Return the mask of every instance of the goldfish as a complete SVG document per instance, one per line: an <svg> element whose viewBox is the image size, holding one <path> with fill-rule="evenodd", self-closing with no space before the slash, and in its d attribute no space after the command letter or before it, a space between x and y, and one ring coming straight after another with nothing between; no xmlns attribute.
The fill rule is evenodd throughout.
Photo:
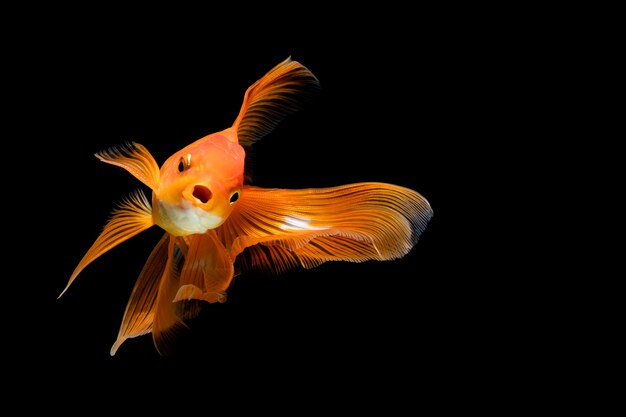
<svg viewBox="0 0 626 417"><path fill-rule="evenodd" d="M254 143L269 134L284 118L300 109L320 88L319 79L306 67L289 56L247 88L238 114L232 126L200 138L171 155L160 167L147 148L136 142L127 142L94 154L100 161L123 168L152 191L151 201L141 189L133 191L115 207L100 234L79 262L58 298L64 294L82 271L100 256L129 239L155 225L165 231L148 257L135 283L124 312L117 337L110 350L112 357L126 340L151 333L156 351L163 356L170 352L178 332L187 327L186 322L199 315L203 304L225 303L228 289L234 277L253 269L279 274L296 267L311 269L329 261L365 262L399 259L411 251L434 214L427 199L413 189L381 182L360 182L323 188L287 189L257 187L253 185L249 159Z"/></svg>

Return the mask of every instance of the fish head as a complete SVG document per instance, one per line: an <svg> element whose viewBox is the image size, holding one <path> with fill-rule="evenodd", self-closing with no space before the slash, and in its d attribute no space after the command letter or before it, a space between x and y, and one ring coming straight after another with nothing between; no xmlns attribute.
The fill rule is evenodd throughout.
<svg viewBox="0 0 626 417"><path fill-rule="evenodd" d="M204 233L221 225L229 216L241 195L243 186L245 151L238 143L226 134L217 133L205 137L187 146L174 154L165 161L160 170L160 184L153 192L153 221L172 235L181 236Z"/></svg>

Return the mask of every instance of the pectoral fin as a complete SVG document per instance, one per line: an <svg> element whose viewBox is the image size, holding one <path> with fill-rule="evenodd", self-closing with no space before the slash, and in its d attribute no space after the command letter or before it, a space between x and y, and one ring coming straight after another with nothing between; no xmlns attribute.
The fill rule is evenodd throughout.
<svg viewBox="0 0 626 417"><path fill-rule="evenodd" d="M121 203L118 208L114 210L110 219L99 236L81 260L71 276L65 288L58 297L59 299L84 268L107 251L150 227L154 224L151 212L151 206L143 192L138 190Z"/></svg>
<svg viewBox="0 0 626 417"><path fill-rule="evenodd" d="M327 261L342 261L360 262L368 260L389 260L399 258L407 254L417 242L432 215L432 210L427 200L417 192L404 187L382 183L359 183L322 189L285 190L245 187L236 208L219 231L233 259L238 257L244 267L260 268L268 271L281 272L298 265L310 269Z"/></svg>

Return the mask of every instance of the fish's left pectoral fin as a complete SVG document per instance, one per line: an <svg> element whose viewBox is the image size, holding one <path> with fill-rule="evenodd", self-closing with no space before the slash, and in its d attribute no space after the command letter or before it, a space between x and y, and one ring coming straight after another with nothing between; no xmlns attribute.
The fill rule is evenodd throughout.
<svg viewBox="0 0 626 417"><path fill-rule="evenodd" d="M121 243L129 239L154 225L149 202L141 190L137 190L126 199L122 201L118 208L113 211L111 217L96 240L81 260L73 272L64 290L59 294L58 299L62 296L83 269L100 256Z"/></svg>
<svg viewBox="0 0 626 417"><path fill-rule="evenodd" d="M114 147L98 152L94 155L101 161L110 164L118 166L126 170L152 190L157 190L160 180L160 171L157 163L151 154L143 145L134 142L130 142L120 146Z"/></svg>
<svg viewBox="0 0 626 417"><path fill-rule="evenodd" d="M403 257L414 247L432 215L432 210L427 200L414 190L392 184L369 182L364 182L329 188L293 190L245 187L237 206L221 230L226 246L230 248L232 258L238 258L242 267L280 272L299 265L309 269L328 261L342 261L361 262L369 260L390 260Z"/></svg>

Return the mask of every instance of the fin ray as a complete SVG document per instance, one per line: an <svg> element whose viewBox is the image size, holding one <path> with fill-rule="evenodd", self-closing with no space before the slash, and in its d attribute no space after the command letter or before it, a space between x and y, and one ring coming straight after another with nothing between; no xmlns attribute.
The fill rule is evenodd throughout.
<svg viewBox="0 0 626 417"><path fill-rule="evenodd" d="M178 305L172 302L174 295L178 289L180 281L180 274L182 259L182 252L177 248L181 238L176 238L172 237L169 242L168 249L168 262L161 280L159 286L156 302L152 333L153 342L160 355L167 355L170 351L179 333L188 327L181 316L180 309L184 309L187 305Z"/></svg>
<svg viewBox="0 0 626 417"><path fill-rule="evenodd" d="M95 155L100 161L110 164L118 166L126 170L152 190L157 190L160 179L160 171L158 165L153 157L150 153L143 145L133 142L129 142L120 146L110 148L106 150L97 152Z"/></svg>
<svg viewBox="0 0 626 417"><path fill-rule="evenodd" d="M424 230L433 212L427 200L417 192L407 188L390 184L369 182L319 189L286 190L282 189L267 189L245 186L238 205L219 232L233 260L247 250L241 261L244 267L253 267L281 272L298 265L307 268L315 267L327 261L342 261L361 262L368 260L388 260L400 258L410 251Z"/></svg>
<svg viewBox="0 0 626 417"><path fill-rule="evenodd" d="M168 246L169 236L166 232L152 251L137 280L127 304L117 338L112 347L110 352L111 356L115 355L116 351L125 340L146 334L151 332L156 308L156 302L160 281L166 271L168 266L171 261L168 257Z"/></svg>
<svg viewBox="0 0 626 417"><path fill-rule="evenodd" d="M118 208L113 211L110 219L104 227L101 233L83 257L73 272L65 288L60 294L58 298L62 296L83 269L100 256L121 243L154 225L151 212L151 207L145 195L141 190L137 190L124 200L121 203Z"/></svg>
<svg viewBox="0 0 626 417"><path fill-rule="evenodd" d="M252 162L252 145L257 141L272 131L286 116L295 112L319 90L319 83L316 77L304 66L289 57L269 71L247 89L238 115L232 127L237 133L239 143L246 151L247 155L244 175L247 183L251 182Z"/></svg>

